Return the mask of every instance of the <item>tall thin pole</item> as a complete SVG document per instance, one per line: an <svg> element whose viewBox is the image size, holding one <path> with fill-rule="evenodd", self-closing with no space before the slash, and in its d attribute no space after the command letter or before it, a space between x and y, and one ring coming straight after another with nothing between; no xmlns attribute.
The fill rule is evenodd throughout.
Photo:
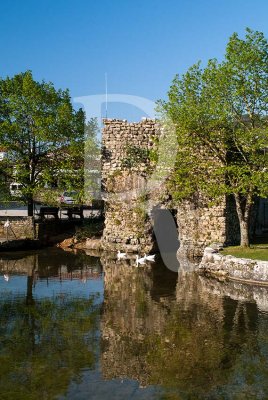
<svg viewBox="0 0 268 400"><path fill-rule="evenodd" d="M105 73L105 85L106 101L106 111L105 115L107 119L107 115L108 101L108 82L107 73Z"/></svg>

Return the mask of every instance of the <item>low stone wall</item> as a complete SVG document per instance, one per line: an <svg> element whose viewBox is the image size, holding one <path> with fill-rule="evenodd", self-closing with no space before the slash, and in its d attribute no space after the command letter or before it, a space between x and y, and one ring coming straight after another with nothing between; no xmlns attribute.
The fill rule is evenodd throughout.
<svg viewBox="0 0 268 400"><path fill-rule="evenodd" d="M77 226L82 225L83 221L79 219L71 220L58 220L50 219L43 222L36 222L33 217L0 217L0 251L13 250L27 248L27 249L45 245L50 245L57 242L61 235L67 236L71 236L75 234ZM3 226L8 219L9 223L9 227L7 228Z"/></svg>
<svg viewBox="0 0 268 400"><path fill-rule="evenodd" d="M9 240L28 239L34 239L35 237L35 230L33 217L0 217L0 238L4 239L8 238ZM4 225L7 220L8 219L10 224L8 228L5 228Z"/></svg>
<svg viewBox="0 0 268 400"><path fill-rule="evenodd" d="M255 284L253 283L268 285L268 262L266 261L253 260L249 259L239 258L229 255L224 256L219 253L219 251L214 249L210 247L207 247L204 252L204 254L200 264L198 268L199 272L214 277L222 279L228 279L232 280L241 281L248 283Z"/></svg>

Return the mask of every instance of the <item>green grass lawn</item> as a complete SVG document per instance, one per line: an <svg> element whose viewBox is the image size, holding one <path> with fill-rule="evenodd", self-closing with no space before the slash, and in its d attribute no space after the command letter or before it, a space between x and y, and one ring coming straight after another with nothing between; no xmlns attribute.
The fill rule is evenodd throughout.
<svg viewBox="0 0 268 400"><path fill-rule="evenodd" d="M248 248L243 248L239 246L232 246L224 248L224 250L220 252L225 255L231 255L240 258L247 258L255 260L259 260L268 261L268 243L260 243L258 244L253 244Z"/></svg>

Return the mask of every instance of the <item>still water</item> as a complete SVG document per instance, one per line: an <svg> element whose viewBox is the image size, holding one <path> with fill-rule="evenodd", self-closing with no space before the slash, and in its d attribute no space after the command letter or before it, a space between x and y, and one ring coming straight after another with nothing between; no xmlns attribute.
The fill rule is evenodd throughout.
<svg viewBox="0 0 268 400"><path fill-rule="evenodd" d="M132 262L116 261L110 256L93 257L82 252L77 254L54 249L48 249L37 252L27 253L0 254L0 400L82 400L86 399L103 400L150 399L154 400L243 399L268 399L268 306L267 289L231 283L226 284L200 277L181 268L179 275L166 269L159 260L153 264L136 268Z"/></svg>

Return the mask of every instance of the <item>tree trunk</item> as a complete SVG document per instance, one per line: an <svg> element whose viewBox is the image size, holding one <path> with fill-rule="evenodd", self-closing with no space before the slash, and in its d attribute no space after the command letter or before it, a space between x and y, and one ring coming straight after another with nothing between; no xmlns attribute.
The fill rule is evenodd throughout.
<svg viewBox="0 0 268 400"><path fill-rule="evenodd" d="M33 291L34 275L36 270L37 258L36 254L34 257L34 262L32 270L30 275L27 276L27 288L26 301L26 305L33 305L35 302L33 295Z"/></svg>
<svg viewBox="0 0 268 400"><path fill-rule="evenodd" d="M33 273L32 271L32 275L28 275L27 278L27 288L26 301L26 305L33 305L35 302L33 296L32 287L33 289Z"/></svg>
<svg viewBox="0 0 268 400"><path fill-rule="evenodd" d="M250 193L246 196L242 196L242 197L238 194L234 194L236 204L236 208L238 216L240 228L240 246L243 247L249 247L250 243L249 238L249 228L250 212L253 202L252 196Z"/></svg>
<svg viewBox="0 0 268 400"><path fill-rule="evenodd" d="M240 245L242 247L249 247L250 244L249 239L249 225L248 221L241 221L240 224L240 236L241 234Z"/></svg>
<svg viewBox="0 0 268 400"><path fill-rule="evenodd" d="M33 216L34 208L34 203L33 198L32 196L28 196L27 200L28 212L28 216Z"/></svg>

